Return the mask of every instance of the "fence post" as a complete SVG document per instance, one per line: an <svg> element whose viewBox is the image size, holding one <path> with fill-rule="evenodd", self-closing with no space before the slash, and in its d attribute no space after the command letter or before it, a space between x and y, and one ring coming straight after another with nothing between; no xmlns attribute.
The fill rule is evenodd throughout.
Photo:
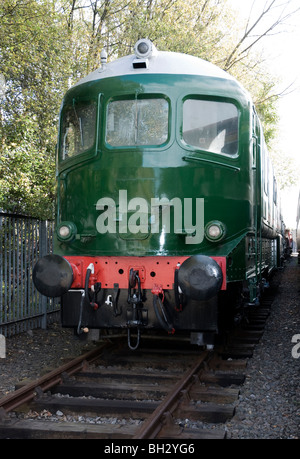
<svg viewBox="0 0 300 459"><path fill-rule="evenodd" d="M0 358L6 358L6 339L4 335L0 334Z"/></svg>
<svg viewBox="0 0 300 459"><path fill-rule="evenodd" d="M47 221L41 221L40 224L40 228L39 249L39 257L41 258L47 254L48 240ZM40 302L40 309L43 315L42 317L41 328L46 330L47 326L47 299L45 295L40 294L39 300Z"/></svg>

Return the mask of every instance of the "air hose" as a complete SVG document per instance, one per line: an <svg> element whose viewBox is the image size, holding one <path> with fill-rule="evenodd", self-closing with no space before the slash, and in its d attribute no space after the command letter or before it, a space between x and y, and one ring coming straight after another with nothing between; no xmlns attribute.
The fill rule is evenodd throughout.
<svg viewBox="0 0 300 459"><path fill-rule="evenodd" d="M82 290L81 293L80 311L79 315L79 319L77 329L77 334L79 335L83 332L81 328L82 318L83 307L85 296L85 291Z"/></svg>
<svg viewBox="0 0 300 459"><path fill-rule="evenodd" d="M89 298L89 291L88 291L90 275L92 271L93 270L89 267L88 267L86 272L85 283L85 294L86 298L90 299Z"/></svg>
<svg viewBox="0 0 300 459"><path fill-rule="evenodd" d="M88 268L86 273L85 282L85 287L83 291L82 289L81 295L80 310L79 315L79 319L77 329L77 334L79 335L83 332L81 327L83 310L84 302L85 298L89 299L89 291L88 293L89 280L91 272L91 268Z"/></svg>
<svg viewBox="0 0 300 459"><path fill-rule="evenodd" d="M156 316L158 321L162 328L168 332L170 334L174 334L175 330L173 326L169 321L166 314L163 304L159 296L154 294L153 297L153 305ZM161 311L161 315L158 307L157 302L158 302Z"/></svg>

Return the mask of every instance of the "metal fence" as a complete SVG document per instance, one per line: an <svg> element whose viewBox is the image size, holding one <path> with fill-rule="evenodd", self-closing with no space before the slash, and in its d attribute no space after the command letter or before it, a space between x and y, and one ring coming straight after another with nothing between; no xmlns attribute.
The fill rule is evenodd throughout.
<svg viewBox="0 0 300 459"><path fill-rule="evenodd" d="M32 270L37 260L52 251L52 240L53 222L42 221L29 217L0 213L0 335L9 336L35 328L46 328L47 324L57 320L59 315L59 305L57 300L49 299L39 294L32 283Z"/></svg>

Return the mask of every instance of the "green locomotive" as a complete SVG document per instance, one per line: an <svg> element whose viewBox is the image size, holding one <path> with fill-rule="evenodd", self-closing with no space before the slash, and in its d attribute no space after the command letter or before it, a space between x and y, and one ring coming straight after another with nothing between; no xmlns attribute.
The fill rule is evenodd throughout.
<svg viewBox="0 0 300 459"><path fill-rule="evenodd" d="M211 345L220 325L220 318L226 318L228 303L223 299L232 297L239 303L251 304L258 300L264 278L281 263L283 226L274 175L265 144L262 128L249 94L235 79L214 65L189 55L157 51L151 41L142 38L135 46L135 53L108 64L103 52L101 68L84 78L66 93L61 108L57 160L57 216L53 254L39 260L34 269L33 276L36 287L42 294L52 297L61 297L62 326L75 328L79 332L84 328L127 329L131 348L130 333L137 330L137 347L141 331L163 329L170 333L191 333L193 342Z"/></svg>

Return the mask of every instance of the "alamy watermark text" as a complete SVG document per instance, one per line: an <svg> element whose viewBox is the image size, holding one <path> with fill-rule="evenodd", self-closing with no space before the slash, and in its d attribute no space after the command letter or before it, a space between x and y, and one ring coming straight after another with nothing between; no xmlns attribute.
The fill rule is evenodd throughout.
<svg viewBox="0 0 300 459"><path fill-rule="evenodd" d="M182 200L176 196L171 200L165 197L159 198L151 198L149 204L146 199L139 197L132 198L128 203L127 190L120 190L118 206L111 197L104 197L98 200L96 207L97 210L103 211L98 217L96 223L97 231L101 234L110 233L114 234L118 231L121 235L129 232L133 234L141 233L146 234L158 234L161 227L164 234L184 234L186 244L199 244L203 241L204 235L204 198L185 198Z"/></svg>

